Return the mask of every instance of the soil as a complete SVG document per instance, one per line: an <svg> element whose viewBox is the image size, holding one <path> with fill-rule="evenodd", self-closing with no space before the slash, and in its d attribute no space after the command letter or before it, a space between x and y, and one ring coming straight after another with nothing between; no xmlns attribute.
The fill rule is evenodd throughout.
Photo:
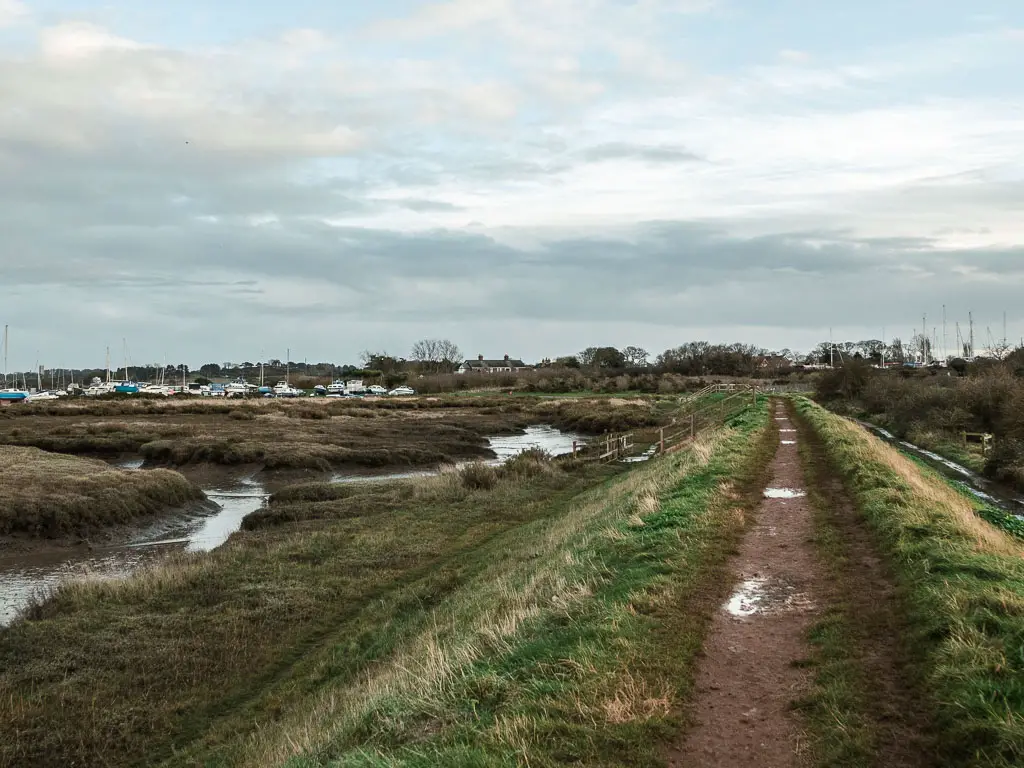
<svg viewBox="0 0 1024 768"><path fill-rule="evenodd" d="M817 614L823 576L813 541L814 523L812 508L805 495L792 498L765 498L756 512L756 524L747 532L730 567L737 576L737 587L728 603L715 613L698 670L692 716L694 724L683 743L668 754L669 765L681 768L702 765L770 768L803 765L801 727L791 709L791 703L808 688L808 673L798 663L808 656L807 633ZM772 464L772 487L799 490L806 488L797 445L780 444ZM782 406L778 405L776 418L780 429L793 428Z"/></svg>

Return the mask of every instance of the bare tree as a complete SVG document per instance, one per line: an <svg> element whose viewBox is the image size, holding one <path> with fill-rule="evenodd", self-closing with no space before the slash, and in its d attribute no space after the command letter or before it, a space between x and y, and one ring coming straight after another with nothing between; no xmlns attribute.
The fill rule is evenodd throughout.
<svg viewBox="0 0 1024 768"><path fill-rule="evenodd" d="M411 359L419 364L422 370L436 372L454 369L460 361L461 354L458 346L449 340L445 339L425 339L415 342L411 351Z"/></svg>

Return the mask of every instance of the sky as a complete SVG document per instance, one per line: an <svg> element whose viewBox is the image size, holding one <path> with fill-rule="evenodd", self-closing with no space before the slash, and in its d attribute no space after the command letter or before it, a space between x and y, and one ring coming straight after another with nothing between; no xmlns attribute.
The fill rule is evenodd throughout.
<svg viewBox="0 0 1024 768"><path fill-rule="evenodd" d="M133 363L282 360L354 362L366 348L403 356L420 337L450 338L469 356L543 358L598 345L640 345L653 353L695 339L807 350L822 339L907 338L921 325L940 334L944 304L951 339L973 311L977 337L1002 337L1004 311L1011 340L1024 336L1024 31L1024 6L1017 0L772 0L381 0L362 2L203 0L0 0L0 323L10 324L9 368L100 366L108 345L116 362L127 345Z"/></svg>

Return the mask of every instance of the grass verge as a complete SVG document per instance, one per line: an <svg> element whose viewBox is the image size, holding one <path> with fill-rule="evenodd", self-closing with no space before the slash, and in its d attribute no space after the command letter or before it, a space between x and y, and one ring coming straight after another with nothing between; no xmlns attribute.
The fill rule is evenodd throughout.
<svg viewBox="0 0 1024 768"><path fill-rule="evenodd" d="M706 593L726 588L712 577L743 524L745 481L757 492L771 447L751 438L766 431L766 412L762 408L683 451L627 473L598 466L558 466L530 456L491 475L479 468L409 483L332 492L311 486L279 496L271 506L283 511L207 556L187 557L128 581L78 584L61 589L33 621L18 623L0 635L0 764L74 764L243 766L345 764L469 765L510 764L523 757L538 765L585 760L597 765L653 763L652 735L663 733L689 684L688 670L700 645Z"/></svg>
<svg viewBox="0 0 1024 768"><path fill-rule="evenodd" d="M1024 550L1020 542L976 516L973 505L955 490L861 428L801 398L796 405L798 412L814 429L831 464L840 470L859 510L863 513L896 575L905 607L909 642L924 687L935 713L940 765L1005 766L1019 765L1024 758Z"/></svg>
<svg viewBox="0 0 1024 768"><path fill-rule="evenodd" d="M816 765L852 768L934 765L933 713L929 709L913 667L912 654L903 639L909 635L902 598L894 588L894 575L878 556L874 538L848 496L841 477L829 463L819 437L799 415L792 419L800 432L799 450L815 521L815 543L827 577L822 596L823 613L810 630L811 657L805 662L813 670L813 689L796 703L807 726L810 750Z"/></svg>
<svg viewBox="0 0 1024 768"><path fill-rule="evenodd" d="M70 536L87 536L115 525L128 523L143 516L204 499L203 493L178 473L165 470L141 473L116 469L101 461L49 453L35 448L0 446L0 536L16 534L52 539Z"/></svg>

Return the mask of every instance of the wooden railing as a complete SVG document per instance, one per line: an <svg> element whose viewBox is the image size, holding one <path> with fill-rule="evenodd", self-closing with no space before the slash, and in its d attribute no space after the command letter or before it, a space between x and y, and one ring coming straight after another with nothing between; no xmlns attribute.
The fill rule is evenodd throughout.
<svg viewBox="0 0 1024 768"><path fill-rule="evenodd" d="M590 441L583 445L574 444L573 457L584 460L610 462L623 460L638 456L639 447L646 446L650 456L665 454L694 439L702 432L710 428L720 426L756 402L759 391L756 386L731 383L712 384L684 398L680 403L680 407L669 423L658 427L634 430L626 433L608 434ZM716 394L725 396L712 399Z"/></svg>

